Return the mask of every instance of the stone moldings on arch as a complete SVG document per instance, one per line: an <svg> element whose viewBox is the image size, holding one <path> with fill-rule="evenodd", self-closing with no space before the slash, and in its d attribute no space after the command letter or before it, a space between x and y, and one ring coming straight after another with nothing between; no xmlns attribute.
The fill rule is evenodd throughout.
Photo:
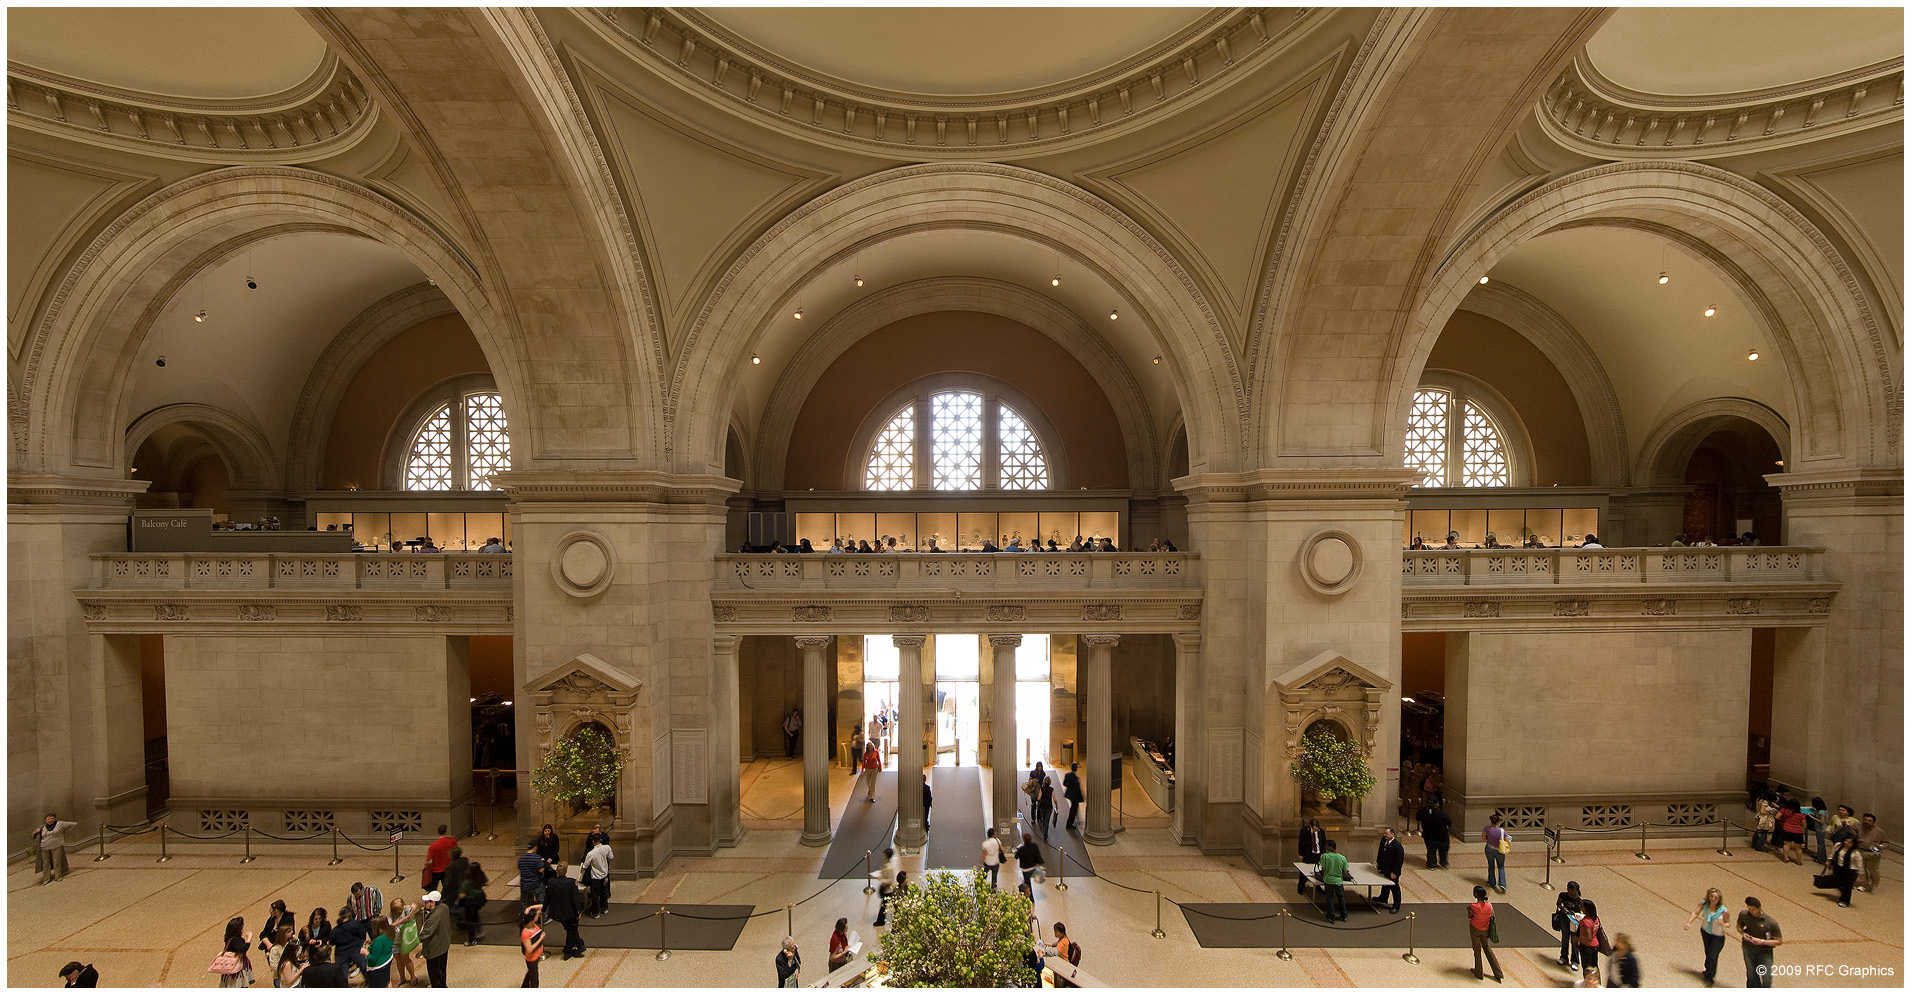
<svg viewBox="0 0 1912 996"><path fill-rule="evenodd" d="M1388 427L1404 423L1419 372L1449 316L1477 286L1477 277L1522 244L1554 230L1585 225L1611 225L1680 234L1680 241L1716 265L1754 307L1788 374L1800 423L1793 428L1788 470L1816 470L1852 466L1898 466L1902 395L1897 348L1887 342L1888 328L1851 267L1830 240L1796 209L1763 187L1727 171L1696 162L1615 163L1589 168L1546 183L1509 203L1460 240L1437 269L1390 370L1393 399L1381 416Z"/></svg>
<svg viewBox="0 0 1912 996"><path fill-rule="evenodd" d="M125 433L124 452L129 455L136 454L140 446L158 430L169 425L186 425L203 437L228 468L234 489L253 490L277 489L282 479L277 458L263 434L247 420L216 406L193 403L179 403L155 408L136 419Z"/></svg>
<svg viewBox="0 0 1912 996"><path fill-rule="evenodd" d="M1699 443L1724 424L1735 418L1760 426L1772 439L1791 468L1789 453L1792 439L1789 427L1783 418L1766 406L1744 398L1714 398L1687 406L1665 419L1644 439L1634 479L1643 486L1683 484L1687 464Z"/></svg>
<svg viewBox="0 0 1912 996"><path fill-rule="evenodd" d="M720 459L730 409L751 352L783 314L791 288L853 253L874 251L888 239L944 231L984 231L1021 238L1099 272L1123 296L1124 319L1140 322L1155 339L1191 418L1191 461L1197 468L1232 467L1244 460L1249 418L1247 392L1235 353L1215 313L1184 266L1138 224L1106 201L1075 185L1020 167L980 162L905 166L843 184L790 213L744 251L720 280L689 329L664 403L674 467L702 471L705 460Z"/></svg>
<svg viewBox="0 0 1912 996"><path fill-rule="evenodd" d="M577 530L565 535L553 546L551 559L553 579L560 589L575 598L589 598L602 592L612 583L617 567L616 550L607 539L592 530Z"/></svg>
<svg viewBox="0 0 1912 996"><path fill-rule="evenodd" d="M318 490L329 437L343 395L366 362L379 349L410 328L430 319L458 313L455 304L434 285L426 281L400 290L372 304L355 317L333 338L312 368L293 413L288 439L287 490L298 492Z"/></svg>
<svg viewBox="0 0 1912 996"><path fill-rule="evenodd" d="M1316 531L1302 542L1296 568L1307 586L1321 595L1339 596L1351 588L1359 578L1363 564L1360 542L1352 535L1340 529L1328 528Z"/></svg>
<svg viewBox="0 0 1912 996"><path fill-rule="evenodd" d="M1614 388L1597 356L1566 320L1536 298L1502 281L1473 287L1458 307L1494 320L1515 331L1537 348L1565 379L1574 396L1586 430L1591 459L1593 484L1602 487L1626 487L1629 482L1629 461L1624 422Z"/></svg>
<svg viewBox="0 0 1912 996"><path fill-rule="evenodd" d="M132 359L161 309L194 274L256 239L297 231L339 232L374 239L397 249L437 283L467 319L499 381L508 409L517 414L516 387L525 378L496 325L502 321L465 255L416 214L362 185L310 170L250 167L210 171L173 184L129 208L102 231L66 272L28 336L16 369L30 424L14 466L19 471L119 476L125 467L121 427L132 420L121 414L131 395Z"/></svg>
<svg viewBox="0 0 1912 996"><path fill-rule="evenodd" d="M1083 319L1042 295L1011 284L975 278L944 278L909 282L870 295L836 315L801 345L781 374L766 404L755 462L761 475L752 485L761 490L775 490L784 483L791 437L798 414L829 366L863 338L895 322L919 315L947 311L967 311L999 316L1027 325L1055 341L1075 357L1107 396L1120 426L1132 488L1165 487L1154 420L1140 385L1118 354Z"/></svg>

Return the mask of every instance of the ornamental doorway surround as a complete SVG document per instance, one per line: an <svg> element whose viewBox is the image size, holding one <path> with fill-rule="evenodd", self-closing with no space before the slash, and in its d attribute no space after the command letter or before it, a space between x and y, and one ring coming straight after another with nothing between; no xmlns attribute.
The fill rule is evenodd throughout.
<svg viewBox="0 0 1912 996"><path fill-rule="evenodd" d="M611 733L624 767L613 804L613 831L632 831L640 760L633 733L635 708L641 685L634 677L587 652L526 684L537 732L536 754L532 759L533 769L547 756L557 740L594 722ZM533 825L560 824L574 815L547 798L533 792Z"/></svg>
<svg viewBox="0 0 1912 996"><path fill-rule="evenodd" d="M1304 733L1317 723L1326 720L1363 746L1372 770L1382 723L1382 697L1393 686L1390 681L1330 650L1277 676L1270 690L1281 724L1283 747L1273 779L1276 794L1269 815L1286 832L1297 831L1303 821L1301 787L1288 773L1288 768L1298 755ZM1347 815L1354 829L1368 825L1364 813L1367 798L1352 800ZM1377 788L1385 788L1386 780L1377 774Z"/></svg>

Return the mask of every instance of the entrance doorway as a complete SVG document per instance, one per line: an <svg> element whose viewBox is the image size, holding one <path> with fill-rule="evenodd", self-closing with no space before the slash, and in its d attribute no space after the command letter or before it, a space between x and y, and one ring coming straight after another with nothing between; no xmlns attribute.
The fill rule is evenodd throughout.
<svg viewBox="0 0 1912 996"><path fill-rule="evenodd" d="M935 636L933 649L936 674L936 732L935 763L940 766L975 766L979 764L980 638L973 634Z"/></svg>
<svg viewBox="0 0 1912 996"><path fill-rule="evenodd" d="M1017 700L1016 730L1021 743L1018 753L1024 768L1029 768L1039 760L1047 767L1054 767L1050 754L1051 694L1049 640L1048 635L1025 635L1017 656Z"/></svg>
<svg viewBox="0 0 1912 996"><path fill-rule="evenodd" d="M878 739L886 765L895 752L895 720L899 713L900 675L900 653L891 639L884 637L865 637L863 697L865 715L861 717L866 738Z"/></svg>

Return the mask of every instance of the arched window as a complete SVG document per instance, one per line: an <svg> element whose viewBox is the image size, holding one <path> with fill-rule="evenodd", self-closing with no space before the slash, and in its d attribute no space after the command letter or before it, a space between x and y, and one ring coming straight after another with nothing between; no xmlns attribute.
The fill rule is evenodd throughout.
<svg viewBox="0 0 1912 996"><path fill-rule="evenodd" d="M1509 487L1515 482L1508 432L1478 399L1446 387L1425 385L1415 392L1409 416L1406 437L1405 465L1422 475L1417 487Z"/></svg>
<svg viewBox="0 0 1912 996"><path fill-rule="evenodd" d="M923 488L940 491L1011 490L1039 490L1054 487L1053 462L1036 427L1023 414L992 392L975 390L945 390L911 398L876 429L867 452L861 479L865 490L887 491Z"/></svg>
<svg viewBox="0 0 1912 996"><path fill-rule="evenodd" d="M430 411L419 423L404 459L402 486L403 490L491 490L493 476L510 468L509 438L500 396L493 390L458 394Z"/></svg>

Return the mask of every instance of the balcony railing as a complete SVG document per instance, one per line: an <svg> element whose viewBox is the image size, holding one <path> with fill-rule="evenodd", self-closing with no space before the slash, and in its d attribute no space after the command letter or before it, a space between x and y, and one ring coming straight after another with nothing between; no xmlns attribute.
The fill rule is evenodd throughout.
<svg viewBox="0 0 1912 996"><path fill-rule="evenodd" d="M1557 549L1492 549L1403 551L1402 573L1403 587L1472 586L1675 584L1749 584L1823 581L1820 549L1792 547L1659 547L1651 548Z"/></svg>
<svg viewBox="0 0 1912 996"><path fill-rule="evenodd" d="M485 590L508 589L512 586L513 559L510 554L449 553L427 554L299 554L151 553L147 554L96 554L94 588L102 589L297 590Z"/></svg>
<svg viewBox="0 0 1912 996"><path fill-rule="evenodd" d="M993 592L1009 585L1021 590L1148 589L1199 587L1198 554L1179 553L1000 553L861 555L815 554L731 554L719 555L716 588L727 591L764 590L968 589Z"/></svg>

